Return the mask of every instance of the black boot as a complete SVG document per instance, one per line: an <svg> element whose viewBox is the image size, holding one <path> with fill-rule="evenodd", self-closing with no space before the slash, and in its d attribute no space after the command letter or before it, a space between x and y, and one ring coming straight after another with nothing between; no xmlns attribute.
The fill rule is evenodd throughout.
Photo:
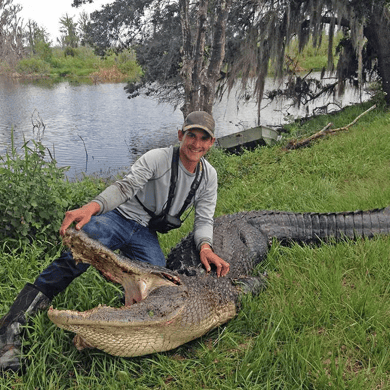
<svg viewBox="0 0 390 390"><path fill-rule="evenodd" d="M32 316L37 313L38 310L45 309L49 306L50 299L35 287L33 284L27 283L18 296L8 312L4 317L0 319L0 371L9 370L18 371L22 368L19 359L21 343L20 338L21 326L26 323L26 315Z"/></svg>

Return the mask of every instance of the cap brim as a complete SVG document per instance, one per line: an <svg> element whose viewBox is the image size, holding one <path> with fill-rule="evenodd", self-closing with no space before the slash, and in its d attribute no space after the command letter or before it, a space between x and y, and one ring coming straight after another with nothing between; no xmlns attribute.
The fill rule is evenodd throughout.
<svg viewBox="0 0 390 390"><path fill-rule="evenodd" d="M201 125L194 124L192 125L188 125L184 127L183 127L182 131L184 132L191 129L200 129L206 131L213 139L214 137L214 136L213 132L209 129Z"/></svg>

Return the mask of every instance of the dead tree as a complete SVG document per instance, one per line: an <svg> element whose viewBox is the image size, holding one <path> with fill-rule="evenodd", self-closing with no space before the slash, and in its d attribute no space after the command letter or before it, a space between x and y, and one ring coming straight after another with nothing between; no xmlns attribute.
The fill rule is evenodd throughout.
<svg viewBox="0 0 390 390"><path fill-rule="evenodd" d="M15 66L17 62L23 57L24 51L23 38L24 40L23 25L23 20L18 15L22 8L19 4L14 5L12 0L0 0L0 56L1 60L7 63L11 68Z"/></svg>

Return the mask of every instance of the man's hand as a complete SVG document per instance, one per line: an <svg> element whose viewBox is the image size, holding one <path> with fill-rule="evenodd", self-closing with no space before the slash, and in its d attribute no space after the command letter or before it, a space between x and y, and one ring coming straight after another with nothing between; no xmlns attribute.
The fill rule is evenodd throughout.
<svg viewBox="0 0 390 390"><path fill-rule="evenodd" d="M215 254L207 243L201 246L200 255L200 259L202 263L206 269L207 272L210 272L211 270L210 264L214 264L216 266L217 270L217 275L218 277L222 276L226 276L229 271L230 267L230 264L225 261Z"/></svg>
<svg viewBox="0 0 390 390"><path fill-rule="evenodd" d="M89 222L91 218L91 216L99 212L100 208L99 204L95 202L91 202L81 208L65 212L65 217L60 228L60 235L64 237L66 229L74 222L78 222L76 226L75 225L76 230L80 230L83 226Z"/></svg>

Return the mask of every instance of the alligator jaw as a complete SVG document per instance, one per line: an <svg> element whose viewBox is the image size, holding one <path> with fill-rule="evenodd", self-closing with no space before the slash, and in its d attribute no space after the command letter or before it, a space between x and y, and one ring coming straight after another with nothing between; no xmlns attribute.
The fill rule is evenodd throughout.
<svg viewBox="0 0 390 390"><path fill-rule="evenodd" d="M120 308L102 306L83 312L67 310L58 310L50 308L48 314L49 318L58 326L76 333L75 344L78 349L85 347L96 347L114 355L129 356L136 356L158 351L158 344L164 350L165 341L159 343L152 339L160 338L157 329L171 325L182 311L187 299L187 289L177 274L167 269L128 259L113 252L87 236L84 232L68 229L63 242L71 248L75 260L91 264L110 280L122 284L125 290L125 306ZM148 334L147 341L140 345L139 334L141 328L143 335ZM121 353L123 343L134 346L126 349L126 355Z"/></svg>
<svg viewBox="0 0 390 390"><path fill-rule="evenodd" d="M76 262L82 262L90 264L100 271L106 278L114 282L122 284L125 291L125 307L145 299L151 291L162 286L181 286L182 282L177 274L163 267L159 267L138 261L129 259L113 252L88 236L83 232L72 229L68 229L63 240L64 244L70 247L73 256Z"/></svg>

